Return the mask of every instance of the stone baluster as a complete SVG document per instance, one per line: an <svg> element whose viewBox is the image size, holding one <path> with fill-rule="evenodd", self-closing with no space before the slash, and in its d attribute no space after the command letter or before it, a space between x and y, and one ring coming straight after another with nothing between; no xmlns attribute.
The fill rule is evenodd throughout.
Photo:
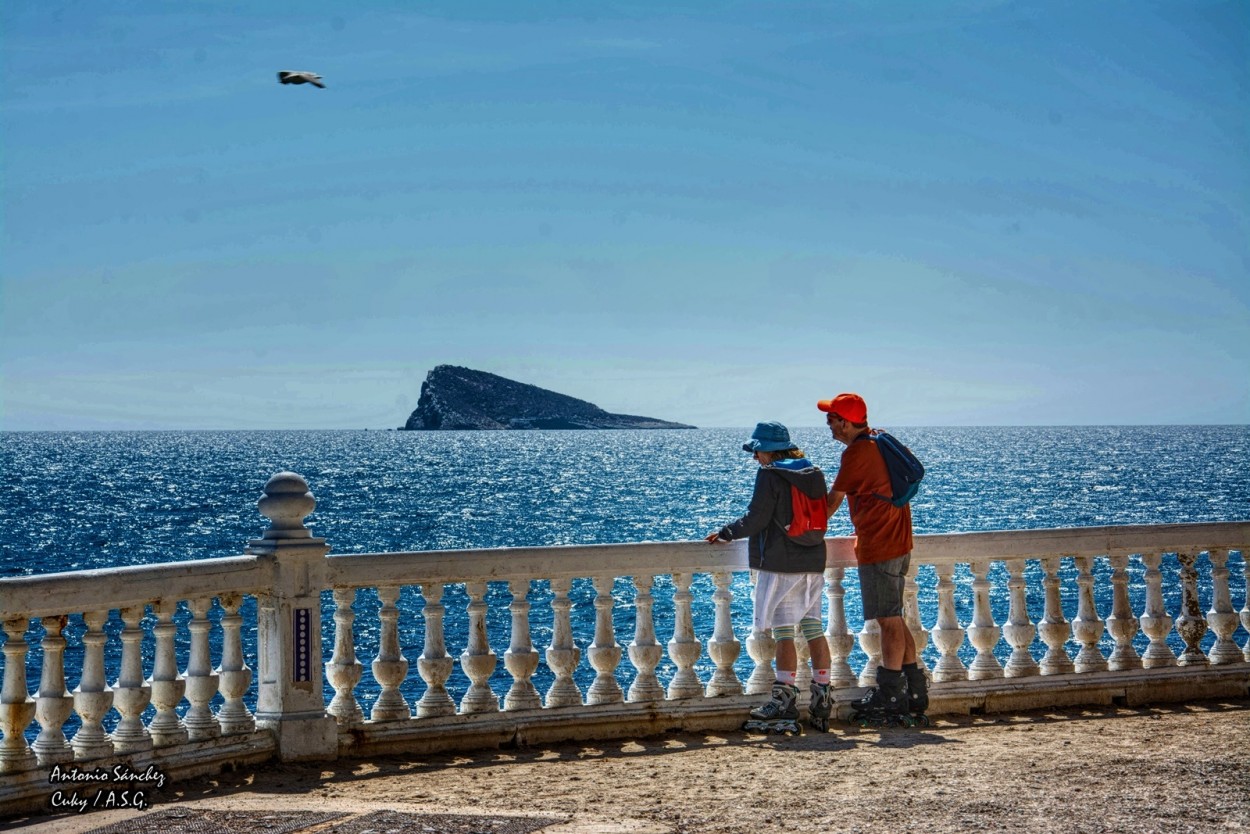
<svg viewBox="0 0 1250 834"><path fill-rule="evenodd" d="M527 596L530 585L528 580L513 580L508 584L512 599L510 604L511 624L510 646L505 653L504 664L513 681L504 699L504 709L510 711L542 708L542 699L531 679L539 664L539 657L532 645L529 617L530 605Z"/></svg>
<svg viewBox="0 0 1250 834"><path fill-rule="evenodd" d="M1176 657L1166 642L1174 621L1165 610L1162 593L1162 575L1160 569L1163 554L1157 553L1142 554L1142 560L1147 569L1144 575L1147 590L1145 608L1140 619L1141 628L1149 638L1150 642L1142 657L1142 663L1145 668L1169 667L1177 665Z"/></svg>
<svg viewBox="0 0 1250 834"><path fill-rule="evenodd" d="M42 642L43 658L35 715L41 730L32 747L40 766L72 761L74 751L64 733L64 725L73 710L73 696L67 691L64 668L64 655L66 643L63 633L68 618L64 616L48 616L41 619L46 633Z"/></svg>
<svg viewBox="0 0 1250 834"><path fill-rule="evenodd" d="M213 673L211 662L210 643L211 623L207 616L212 604L212 598L200 598L187 601L192 616L188 624L190 636L190 648L187 667L185 673L185 695L190 705L183 719L190 741L198 741L220 737L222 730L218 718L213 715L210 705L218 690L219 676Z"/></svg>
<svg viewBox="0 0 1250 834"><path fill-rule="evenodd" d="M880 665L882 657L880 628L877 619L865 621L859 636L860 645L867 657L858 679L859 685L865 687L875 686L877 679L877 669Z"/></svg>
<svg viewBox="0 0 1250 834"><path fill-rule="evenodd" d="M732 593L730 586L732 576L729 571L713 571L712 578L716 589L712 596L715 606L713 635L708 642L708 653L716 668L705 689L705 696L712 697L743 694L744 689L733 668L743 649L734 632L731 613Z"/></svg>
<svg viewBox="0 0 1250 834"><path fill-rule="evenodd" d="M1140 669L1143 663L1132 645L1138 631L1138 621L1133 614L1128 592L1127 553L1109 553L1109 561L1113 569L1112 576L1113 596L1112 611L1105 625L1116 645L1108 659L1108 668L1113 671Z"/></svg>
<svg viewBox="0 0 1250 834"><path fill-rule="evenodd" d="M1176 619L1176 630L1185 645L1178 659L1179 666L1207 666L1209 661L1199 646L1208 629L1200 604L1197 585L1197 572L1195 567L1196 553L1177 553L1178 561L1181 565L1180 578L1182 595L1180 616Z"/></svg>
<svg viewBox="0 0 1250 834"><path fill-rule="evenodd" d="M218 713L218 719L222 734L233 735L253 732L256 726L254 717L245 704L243 698L250 688L253 677L252 672L245 663L242 645L242 631L243 619L239 613L243 598L235 592L218 597L224 613L221 619L222 637L222 651L220 667L216 671L224 701Z"/></svg>
<svg viewBox="0 0 1250 834"><path fill-rule="evenodd" d="M426 691L416 704L417 717L422 718L453 715L457 710L445 684L453 671L454 661L445 648L444 623L445 607L441 602L444 591L442 583L431 583L420 587L424 598L423 618L425 626L425 643L422 654L417 661L418 671L426 686Z"/></svg>
<svg viewBox="0 0 1250 834"><path fill-rule="evenodd" d="M690 591L692 575L675 573L673 577L674 587L674 633L668 644L669 655L676 667L676 671L667 689L667 699L677 699L697 697L703 693L703 687L693 668L702 651L702 645L695 637L692 618L692 606L693 596Z"/></svg>
<svg viewBox="0 0 1250 834"><path fill-rule="evenodd" d="M613 614L612 577L596 576L591 579L596 594L594 602L596 613L594 641L587 651L589 663L597 673L587 692L586 703L592 705L624 702L624 694L615 676L615 671L621 660L622 650L615 638L613 623Z"/></svg>
<svg viewBox="0 0 1250 834"><path fill-rule="evenodd" d="M1212 665L1222 665L1242 661L1242 653L1231 637L1238 628L1238 616L1233 610L1230 596L1228 563L1229 553L1224 548L1209 551L1212 568L1212 607L1206 616L1211 629L1216 634L1216 640L1207 657Z"/></svg>
<svg viewBox="0 0 1250 834"><path fill-rule="evenodd" d="M773 666L775 655L776 643L769 630L756 629L753 621L751 631L746 641L747 652L753 663L753 668L745 687L746 694L768 694L776 678ZM753 608L758 575L758 571L750 570Z"/></svg>
<svg viewBox="0 0 1250 834"><path fill-rule="evenodd" d="M73 692L74 709L82 724L71 741L76 760L89 760L111 756L114 751L113 743L103 728L102 720L112 707L114 691L107 685L104 664L104 648L107 641L103 628L108 619L109 611L84 612L83 617L86 628L82 641L84 646L83 667L78 686Z"/></svg>
<svg viewBox="0 0 1250 834"><path fill-rule="evenodd" d="M637 672L628 692L628 701L633 702L650 702L663 700L664 690L657 677L656 670L663 656L663 649L656 637L653 614L654 602L653 593L654 577L650 577L646 584L642 584L635 577L635 637L628 649L630 659Z"/></svg>
<svg viewBox="0 0 1250 834"><path fill-rule="evenodd" d="M325 674L335 693L326 711L333 716L340 727L349 728L364 723L363 711L353 691L362 677L362 667L355 653L353 628L355 615L352 608L357 592L355 588L337 588L333 590L335 631L332 657L325 667Z"/></svg>
<svg viewBox="0 0 1250 834"><path fill-rule="evenodd" d="M1246 557L1246 550L1241 551L1243 563L1245 586L1244 603L1239 615L1241 623L1246 632L1250 635L1250 561ZM1243 657L1246 662L1250 662L1250 636L1248 636L1243 646Z"/></svg>
<svg viewBox="0 0 1250 834"><path fill-rule="evenodd" d="M1078 572L1078 612L1072 623L1072 632L1075 638L1081 645L1074 662L1075 671L1079 673L1106 671L1109 665L1098 647L1104 633L1104 622L1098 618L1094 597L1094 578L1092 574L1092 557L1082 556L1074 559Z"/></svg>
<svg viewBox="0 0 1250 834"><path fill-rule="evenodd" d="M409 663L403 655L400 647L398 630L399 612L397 605L401 590L399 586L378 586L377 593L380 601L379 616L380 632L378 653L370 666L380 689L379 695L370 712L370 720L375 722L405 720L411 717L410 706L399 689L409 672Z"/></svg>
<svg viewBox="0 0 1250 834"><path fill-rule="evenodd" d="M829 646L831 662L830 670L831 684L835 689L856 686L857 679L847 660L855 647L855 635L846 624L845 605L844 567L833 567L825 570L825 593L828 601L829 615L825 637Z"/></svg>
<svg viewBox="0 0 1250 834"><path fill-rule="evenodd" d="M153 630L155 639L155 655L152 675L148 682L151 693L151 702L157 710L148 727L154 747L164 747L185 743L188 739L188 731L175 710L185 694L186 681L179 676L175 651L175 642L177 627L172 618L177 609L177 601L161 600L152 607L158 620Z"/></svg>
<svg viewBox="0 0 1250 834"><path fill-rule="evenodd" d="M14 618L3 621L3 630L8 637L3 649L5 660L3 683L0 692L0 732L4 733L0 745L0 774L33 769L37 764L37 758L28 745L24 733L36 714L36 704L28 692L26 673L26 657L29 647L25 637L28 621L24 618Z"/></svg>
<svg viewBox="0 0 1250 834"><path fill-rule="evenodd" d="M1060 591L1061 581L1058 573L1060 566L1060 557L1048 557L1042 560L1044 571L1045 605L1043 618L1039 623L1039 630L1042 640L1047 646L1047 650L1040 663L1041 675L1069 674L1075 670L1075 666L1067 653L1065 645L1071 634L1070 624L1064 616Z"/></svg>
<svg viewBox="0 0 1250 834"><path fill-rule="evenodd" d="M142 665L142 650L143 632L140 626L146 606L140 605L121 609L121 616L124 626L121 636L122 646L121 670L114 687L114 706L122 716L112 735L116 754L129 754L150 751L153 745L151 735L142 721L142 714L151 701L151 690L144 680Z"/></svg>
<svg viewBox="0 0 1250 834"><path fill-rule="evenodd" d="M547 663L553 674L553 681L545 696L545 707L550 708L581 706L583 702L581 692L574 680L573 675L580 663L581 655L573 640L571 624L571 601L568 596L572 580L564 578L551 580L553 619L552 641L545 654Z"/></svg>
<svg viewBox="0 0 1250 834"><path fill-rule="evenodd" d="M499 712L499 699L490 688L489 681L496 668L498 659L497 654L491 650L486 627L488 604L484 601L488 586L485 580L466 582L466 591L468 596L469 634L466 648L460 657L461 667L470 681L470 685L460 703L460 712L467 713Z"/></svg>
<svg viewBox="0 0 1250 834"><path fill-rule="evenodd" d="M957 654L964 640L965 633L958 620L954 599L954 566L949 564L940 564L935 566L937 578L938 612L936 623L930 633L933 641L939 652L939 658L934 666L932 676L934 681L942 682L968 679L968 671Z"/></svg>
<svg viewBox="0 0 1250 834"><path fill-rule="evenodd" d="M919 668L928 674L927 666L923 658L923 654L928 644L929 635L921 620L918 602L918 586L915 579L916 567L913 563L905 578L904 587L904 602L903 607L905 624L912 636L916 651L916 662Z"/></svg>
<svg viewBox="0 0 1250 834"><path fill-rule="evenodd" d="M1005 638L1012 647L1012 651L1004 670L1004 675L1009 678L1033 676L1039 674L1039 667L1032 655L1030 649L1038 631L1029 617L1026 600L1025 559L1017 559L1006 562L1009 575L1009 610L1008 619L1003 628Z"/></svg>
<svg viewBox="0 0 1250 834"><path fill-rule="evenodd" d="M991 584L988 578L989 560L979 559L970 563L973 579L973 620L967 631L969 641L976 650L976 655L968 669L968 679L979 680L1000 678L1004 676L1004 670L994 654L994 650L1001 638L1001 630L994 621L989 596Z"/></svg>

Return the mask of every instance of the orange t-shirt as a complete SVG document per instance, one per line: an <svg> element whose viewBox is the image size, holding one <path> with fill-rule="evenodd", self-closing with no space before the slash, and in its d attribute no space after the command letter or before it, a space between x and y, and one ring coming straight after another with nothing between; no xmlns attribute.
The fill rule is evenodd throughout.
<svg viewBox="0 0 1250 834"><path fill-rule="evenodd" d="M885 463L874 440L858 440L852 442L842 454L840 467L830 491L846 493L850 515L857 536L856 547L857 561L862 564L876 563L899 557L911 552L913 545L910 506L897 507L875 495L891 496L891 487Z"/></svg>

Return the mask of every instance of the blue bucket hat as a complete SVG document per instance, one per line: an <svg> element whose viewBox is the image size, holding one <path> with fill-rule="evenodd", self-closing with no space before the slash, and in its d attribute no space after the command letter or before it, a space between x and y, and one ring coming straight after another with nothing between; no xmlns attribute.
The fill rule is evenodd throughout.
<svg viewBox="0 0 1250 834"><path fill-rule="evenodd" d="M778 422L762 422L757 424L749 442L742 445L743 450L750 453L763 452L774 452L790 450L799 448L791 440L788 430L784 425Z"/></svg>

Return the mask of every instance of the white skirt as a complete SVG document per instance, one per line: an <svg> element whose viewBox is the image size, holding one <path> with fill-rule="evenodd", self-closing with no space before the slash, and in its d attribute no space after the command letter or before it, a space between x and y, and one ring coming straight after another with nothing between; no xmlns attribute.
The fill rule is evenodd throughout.
<svg viewBox="0 0 1250 834"><path fill-rule="evenodd" d="M821 605L824 588L824 577L822 573L779 573L759 571L756 576L753 592L753 627L756 631L786 626L797 626L803 618L821 620Z"/></svg>

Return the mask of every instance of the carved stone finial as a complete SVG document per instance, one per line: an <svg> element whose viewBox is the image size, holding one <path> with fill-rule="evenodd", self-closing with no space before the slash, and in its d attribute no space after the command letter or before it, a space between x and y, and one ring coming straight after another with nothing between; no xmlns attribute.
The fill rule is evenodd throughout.
<svg viewBox="0 0 1250 834"><path fill-rule="evenodd" d="M258 503L260 513L271 520L271 525L263 534L264 540L311 538L311 533L304 525L303 521L315 508L316 502L305 480L298 474L289 471L277 473L269 479L265 486L265 494Z"/></svg>

